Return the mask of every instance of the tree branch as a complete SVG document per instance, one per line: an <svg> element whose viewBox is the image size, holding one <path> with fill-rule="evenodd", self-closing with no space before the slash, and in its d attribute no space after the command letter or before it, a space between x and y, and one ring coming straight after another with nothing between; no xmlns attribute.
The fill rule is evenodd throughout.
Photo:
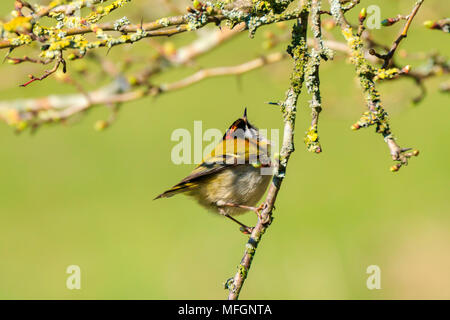
<svg viewBox="0 0 450 320"><path fill-rule="evenodd" d="M354 34L352 28L345 19L343 13L339 0L329 0L331 7L331 11L336 24L340 26L342 33L352 53L351 57L351 61L355 66L357 75L360 81L361 86L366 94L366 101L368 109L358 121L351 128L357 130L363 127L376 126L376 132L382 135L389 148L392 159L398 163L391 167L391 171L398 171L400 167L407 164L410 157L419 155L419 151L407 152L411 148L402 148L396 143L394 135L392 134L388 120L388 115L382 106L379 93L375 86L374 77L382 75L382 77L388 78L390 73L383 69L378 70L368 63L364 56L364 52L361 38L356 34Z"/></svg>
<svg viewBox="0 0 450 320"><path fill-rule="evenodd" d="M298 97L301 92L304 79L304 69L308 59L306 35L309 11L309 5L302 12L292 31L292 43L288 48L288 52L292 57L294 61L294 70L291 77L291 86L287 92L285 100L279 104L283 113L284 125L283 143L276 170L274 175L265 200L263 209L245 247L244 255L239 265L235 276L226 282L226 287L229 291L228 300L237 300L247 277L258 245L262 237L266 230L272 222L272 213L276 199L286 172L287 165L291 154L294 150L294 132Z"/></svg>
<svg viewBox="0 0 450 320"><path fill-rule="evenodd" d="M402 40L407 37L407 34L412 21L416 15L424 0L418 0L412 10L409 16L405 17L399 16L395 19L387 19L383 21L389 21L383 25L387 25L385 26L391 25L402 18L406 19L406 23L401 32L392 45L390 49L386 54L382 55L378 54L374 52L372 54L385 61L382 66L383 69L388 67L390 61Z"/></svg>
<svg viewBox="0 0 450 320"><path fill-rule="evenodd" d="M63 64L63 69L65 74L66 70L66 64L65 60L61 57L59 57L56 62L53 68L49 70L46 70L44 74L40 77L34 77L36 76L30 74L29 76L30 80L25 83L20 85L21 87L25 87L32 83L36 81L41 81L45 79L57 71L60 65ZM27 61L31 61L29 58ZM44 63L42 62L42 64L46 64Z"/></svg>
<svg viewBox="0 0 450 320"><path fill-rule="evenodd" d="M0 118L2 118L11 125L15 126L19 129L25 129L24 123L29 123L33 126L40 125L44 123L59 121L67 119L74 115L97 105L108 105L127 102L139 99L148 96L157 96L163 93L174 91L192 85L208 78L229 75L239 75L282 60L288 55L277 52L234 66L213 68L201 70L181 80L170 83L164 83L158 86L151 86L145 85L145 79L140 79L140 83L137 89L133 89L132 83L127 79L122 76L120 76L111 84L95 91L72 95L66 95L52 96L47 99L43 98L37 99L18 100L9 102L0 102ZM58 63L52 70L53 73L57 68ZM50 72L46 72L47 77Z"/></svg>

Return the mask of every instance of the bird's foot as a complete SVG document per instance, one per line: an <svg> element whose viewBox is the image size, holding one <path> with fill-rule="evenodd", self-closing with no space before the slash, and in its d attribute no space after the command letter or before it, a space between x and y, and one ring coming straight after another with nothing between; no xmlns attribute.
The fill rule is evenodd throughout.
<svg viewBox="0 0 450 320"><path fill-rule="evenodd" d="M240 231L245 234L251 234L253 230L253 228L251 227L249 227L238 220L229 215L223 208L219 208L219 212L224 216L236 223L240 225Z"/></svg>
<svg viewBox="0 0 450 320"><path fill-rule="evenodd" d="M259 220L262 221L263 224L265 224L269 222L270 218L268 215L264 216L260 213L268 207L268 204L265 202L264 202L258 207L254 208L253 212L254 211L256 213Z"/></svg>

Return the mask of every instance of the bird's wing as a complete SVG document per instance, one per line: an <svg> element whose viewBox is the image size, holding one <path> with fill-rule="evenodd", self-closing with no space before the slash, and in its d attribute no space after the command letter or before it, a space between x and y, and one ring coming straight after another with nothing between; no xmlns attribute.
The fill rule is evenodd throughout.
<svg viewBox="0 0 450 320"><path fill-rule="evenodd" d="M203 162L193 170L190 174L177 184L168 190L156 197L155 199L166 197L170 197L178 193L184 192L197 186L199 181L225 169L226 168L233 166L233 165L217 163L209 163Z"/></svg>
<svg viewBox="0 0 450 320"><path fill-rule="evenodd" d="M170 197L178 193L184 192L196 186L199 181L230 167L249 163L249 154L257 154L255 150L257 147L257 142L247 139L230 139L221 141L211 153L186 177L177 184L154 199L165 197Z"/></svg>

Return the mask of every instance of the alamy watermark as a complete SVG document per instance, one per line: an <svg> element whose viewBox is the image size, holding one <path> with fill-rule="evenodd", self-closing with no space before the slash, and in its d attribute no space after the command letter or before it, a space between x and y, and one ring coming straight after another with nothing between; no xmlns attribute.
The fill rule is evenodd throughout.
<svg viewBox="0 0 450 320"><path fill-rule="evenodd" d="M79 266L77 265L69 265L66 270L66 274L71 274L67 277L66 281L66 285L67 289L72 290L77 289L77 290L81 289L81 270Z"/></svg>
<svg viewBox="0 0 450 320"><path fill-rule="evenodd" d="M377 5L371 5L367 7L367 11L366 26L369 29L380 29L381 27L381 8Z"/></svg>
<svg viewBox="0 0 450 320"><path fill-rule="evenodd" d="M377 290L381 289L381 270L379 266L377 265L371 265L367 267L366 272L370 276L367 278L366 285L369 290L379 289Z"/></svg>

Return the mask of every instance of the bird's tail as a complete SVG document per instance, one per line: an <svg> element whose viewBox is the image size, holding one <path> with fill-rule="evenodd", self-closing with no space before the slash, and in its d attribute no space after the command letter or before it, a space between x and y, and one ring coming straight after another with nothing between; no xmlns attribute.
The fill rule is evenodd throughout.
<svg viewBox="0 0 450 320"><path fill-rule="evenodd" d="M162 198L168 198L173 196L179 193L183 193L191 189L194 185L193 183L182 183L175 185L175 186L159 195L152 200L154 200Z"/></svg>

